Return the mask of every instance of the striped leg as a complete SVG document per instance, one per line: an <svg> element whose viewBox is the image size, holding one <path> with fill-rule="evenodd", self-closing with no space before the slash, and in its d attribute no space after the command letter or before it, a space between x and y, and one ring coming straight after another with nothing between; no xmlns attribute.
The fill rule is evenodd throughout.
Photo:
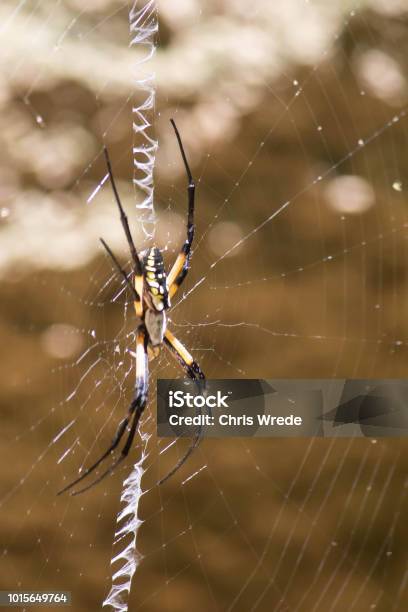
<svg viewBox="0 0 408 612"><path fill-rule="evenodd" d="M188 377L196 380L200 391L205 388L205 376L197 362L193 358L192 356L183 344L167 329L165 333L164 342L172 354L187 373ZM199 383L201 379L204 383Z"/></svg>
<svg viewBox="0 0 408 612"><path fill-rule="evenodd" d="M130 422L131 422L130 430L124 446L117 460L96 479L86 486L78 490L72 492L71 495L77 495L89 489L113 472L118 465L125 459L129 452L142 414L147 402L148 378L147 339L144 325L140 325L137 330L136 345L136 383L134 397L129 407L127 416L121 421L118 427L114 438L110 446L105 452L93 465L86 469L82 475L58 492L59 495L67 491L83 480L97 468L116 448L119 444Z"/></svg>
<svg viewBox="0 0 408 612"><path fill-rule="evenodd" d="M195 227L194 222L195 185L187 160L186 156L179 132L173 119L170 120L175 131L181 154L185 167L188 180L188 188L187 186L188 199L187 237L182 249L168 275L168 282L170 299L174 295L185 278L188 272L191 253L191 248L194 236Z"/></svg>
<svg viewBox="0 0 408 612"><path fill-rule="evenodd" d="M200 367L182 343L167 329L165 333L164 343L185 371L188 377L196 381L200 392L205 393L205 376ZM185 453L176 464L158 483L160 485L169 479L187 460L201 441L202 437L202 426L200 425L197 429L196 433L189 447Z"/></svg>

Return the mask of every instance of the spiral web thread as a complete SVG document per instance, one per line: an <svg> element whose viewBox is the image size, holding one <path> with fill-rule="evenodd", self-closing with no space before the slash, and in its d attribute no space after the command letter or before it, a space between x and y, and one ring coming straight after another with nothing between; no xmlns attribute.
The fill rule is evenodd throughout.
<svg viewBox="0 0 408 612"><path fill-rule="evenodd" d="M117 568L113 570L111 588L102 605L119 612L127 612L129 595L133 577L143 557L137 550L137 534L142 521L138 517L139 502L143 494L141 483L144 472L143 464L146 456L149 434L140 434L141 457L123 483L121 498L121 508L117 516L113 547L114 553L110 564ZM137 89L147 94L139 106L133 106L133 130L135 138L133 149L134 171L133 184L145 194L144 201L136 206L145 213L139 221L147 238L152 237L154 228L154 194L153 171L158 143L150 134L152 128L151 119L153 115L155 99L154 74L139 76L136 81ZM129 14L131 38L131 45L142 45L146 47L146 53L138 63L138 67L151 59L155 51L155 42L158 29L157 13L155 0L140 1L136 0Z"/></svg>
<svg viewBox="0 0 408 612"><path fill-rule="evenodd" d="M141 481L144 473L143 464L146 454L145 448L148 440L148 435L142 435L141 439L143 450L140 459L134 466L129 476L124 480L121 498L122 507L117 516L117 526L114 537L114 549L120 549L111 560L111 565L120 564L119 568L113 573L111 589L104 601L103 606L110 606L114 610L120 612L128 612L128 600L133 576L142 559L142 555L137 551L137 537L139 528L142 522L138 517L138 508L142 493Z"/></svg>
<svg viewBox="0 0 408 612"><path fill-rule="evenodd" d="M143 193L145 197L141 203L137 204L137 208L143 212L140 222L146 237L153 237L155 216L154 209L154 190L153 173L156 153L158 145L157 140L152 137L152 122L155 104L155 74L142 71L142 66L151 60L156 50L156 39L158 31L157 9L155 0L136 0L129 14L130 29L131 37L130 46L138 45L139 48L143 47L145 52L137 64L136 89L146 94L140 105L132 107L134 140L133 151L133 163L134 167L133 182L134 186Z"/></svg>

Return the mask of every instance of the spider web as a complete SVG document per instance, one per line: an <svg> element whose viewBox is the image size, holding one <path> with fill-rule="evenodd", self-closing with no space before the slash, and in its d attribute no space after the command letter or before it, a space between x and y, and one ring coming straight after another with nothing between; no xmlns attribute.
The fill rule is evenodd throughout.
<svg viewBox="0 0 408 612"><path fill-rule="evenodd" d="M97 243L101 234L125 262L128 255L109 186L103 179L102 141L108 145L118 186L140 249L148 244L137 205L146 194L132 187L132 108L142 106L146 92L136 93L134 69L143 52L129 47L129 4L110 0L80 1L3 2L0 9L3 83L0 99L2 110L1 218L3 439L1 445L2 589L71 590L75 609L100 609L119 565L110 561L129 543L129 536L112 547L123 482L140 460L131 482L136 507L137 551L127 561L138 564L129 598L129 610L269 610L402 610L406 586L404 537L406 443L397 439L303 440L232 439L204 441L182 469L161 488L155 484L182 455L189 441L158 440L155 435L155 378L181 375L166 351L150 364L150 404L129 460L112 476L81 497L55 496L58 490L105 450L133 394L135 321L131 300ZM405 377L407 368L406 289L406 108L408 92L405 44L407 25L403 2L253 2L158 2L160 33L158 52L148 63L157 78L158 96L155 126L159 142L155 188L155 241L172 263L185 232L186 188L182 164L168 118L176 118L198 183L197 230L192 269L171 312L169 326L190 349L208 377Z"/></svg>

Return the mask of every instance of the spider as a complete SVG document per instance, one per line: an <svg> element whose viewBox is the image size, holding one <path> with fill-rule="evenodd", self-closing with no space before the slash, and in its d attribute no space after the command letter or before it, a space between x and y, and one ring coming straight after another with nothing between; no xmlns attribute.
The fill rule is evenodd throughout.
<svg viewBox="0 0 408 612"><path fill-rule="evenodd" d="M183 368L188 377L196 381L199 388L205 385L205 377L201 369L189 352L167 327L166 312L171 304L170 300L176 293L188 273L195 227L194 222L195 184L192 176L179 132L173 119L171 119L184 165L188 181L187 193L188 197L187 238L168 275L165 270L162 252L159 248L153 246L139 256L132 237L127 217L125 213L117 190L107 149L103 148L109 176L115 200L120 214L120 218L130 251L133 268L131 274L127 274L106 242L101 238L101 242L113 262L118 274L122 276L133 297L136 315L141 321L136 330L136 381L134 395L125 417L120 421L111 444L98 460L85 470L83 474L59 491L59 495L71 489L90 475L117 448L125 433L129 429L127 438L119 456L103 473L86 486L71 492L71 495L77 495L91 488L113 472L129 453L142 415L148 401L148 359L157 356L163 344ZM180 468L200 441L199 429L185 454L158 484L162 484Z"/></svg>

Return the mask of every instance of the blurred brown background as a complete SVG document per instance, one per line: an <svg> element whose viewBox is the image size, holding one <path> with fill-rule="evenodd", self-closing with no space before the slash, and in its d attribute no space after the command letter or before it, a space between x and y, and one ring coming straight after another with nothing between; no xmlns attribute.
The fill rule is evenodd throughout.
<svg viewBox="0 0 408 612"><path fill-rule="evenodd" d="M404 0L334 1L268 0L159 3L160 45L149 67L157 77L156 135L160 143L156 167L156 241L170 263L183 239L186 207L185 177L169 118L177 119L198 184L195 252L184 294L205 278L170 314L172 328L191 349L208 377L407 377L408 369L406 206L408 178L407 162L408 36L407 6ZM134 204L142 197L131 189L132 105L142 98L134 92L135 66L141 50L128 47L128 4L114 0L18 2L3 0L0 9L0 133L1 417L1 589L70 589L75 610L98 610L110 587L110 555L122 482L139 453L136 445L127 466L87 494L74 499L54 495L63 482L105 449L132 393L132 308L118 292L118 282L97 240L101 234L126 261L126 245L108 184L89 205L86 200L105 173L101 145L108 144L117 181L139 245L144 241ZM144 427L151 435L140 513L139 550L144 556L133 581L129 610L277 610L403 610L406 539L405 503L406 447L404 440L205 440L186 466L161 488L153 486L185 448L182 441L158 457L154 432L154 379L181 374L165 354L151 366L152 400ZM75 425L57 441L52 439L75 418ZM182 481L206 464L206 468L186 484Z"/></svg>

